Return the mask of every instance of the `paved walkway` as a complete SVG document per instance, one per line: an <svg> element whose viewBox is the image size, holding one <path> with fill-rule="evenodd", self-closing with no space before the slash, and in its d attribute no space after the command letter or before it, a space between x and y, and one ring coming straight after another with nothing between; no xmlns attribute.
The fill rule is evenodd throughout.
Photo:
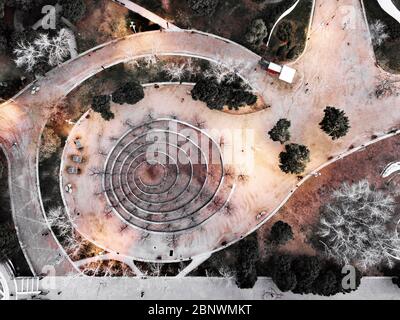
<svg viewBox="0 0 400 320"><path fill-rule="evenodd" d="M134 12L154 23L169 31L177 31L181 30L180 28L171 23L150 11L142 7L131 1L127 0L113 0L113 2L117 3L124 6L129 10Z"/></svg>
<svg viewBox="0 0 400 320"><path fill-rule="evenodd" d="M234 300L349 300L353 299L370 300L400 300L400 289L392 283L391 278L363 278L358 290L349 294L339 294L332 297L324 297L313 295L301 295L290 293L281 293L276 287L270 278L259 278L253 289L239 289L235 283L234 279L195 277L175 279L160 277L145 279L117 278L57 277L54 282L46 280L43 284L42 288L50 291L44 298L54 300L60 299L67 300L73 299L112 300L185 300L189 299L198 300L211 300L215 299ZM56 289L46 286L47 283L54 284Z"/></svg>
<svg viewBox="0 0 400 320"><path fill-rule="evenodd" d="M296 177L282 174L278 168L278 155L282 147L266 140L265 135L281 116L291 119L293 141L308 145L313 156L307 174L324 165L332 157L337 159L351 147L360 146L371 140L372 134L384 137L386 133L399 125L400 115L397 109L398 97L379 99L374 97L375 86L383 79L399 79L383 72L376 67L366 23L358 0L323 1L317 0L316 9L309 45L303 58L293 66L300 72L294 88L272 79L257 66L259 57L247 50L226 40L196 32L148 32L121 39L97 48L94 52L87 53L49 72L45 78L39 81L42 90L35 96L30 95L29 90L0 106L0 138L10 160L10 175L13 213L21 241L25 244L26 255L37 274L48 264L57 266L57 274L65 274L74 270L68 261L62 258L56 241L50 236L43 235L47 229L41 208L37 183L36 164L37 144L41 130L52 110L52 105L93 74L118 63L151 54L170 54L196 56L232 65L261 93L272 109L244 117L242 124L257 131L256 141L260 141L261 151L256 161L256 173L251 178L259 186L258 190L244 190L250 202L259 201L259 209L268 213L260 220L255 219L257 212L250 212L247 223L232 223L236 229L226 228L227 245L261 225L281 206L295 189L298 182ZM323 115L323 110L328 104L343 108L350 117L352 128L348 136L339 141L333 142L317 127ZM210 250L221 248L221 243L214 243ZM349 15L345 9L354 8L354 14Z"/></svg>

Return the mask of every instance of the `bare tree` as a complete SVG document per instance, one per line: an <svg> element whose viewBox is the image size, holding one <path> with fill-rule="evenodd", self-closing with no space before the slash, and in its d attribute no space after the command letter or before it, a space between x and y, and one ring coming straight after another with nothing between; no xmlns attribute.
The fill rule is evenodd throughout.
<svg viewBox="0 0 400 320"><path fill-rule="evenodd" d="M71 31L63 28L51 39L48 34L41 33L32 43L25 42L23 41L18 43L14 53L16 56L15 62L18 67L23 67L30 71L32 71L37 64L41 61L45 61L49 66L56 66L62 63L67 58L70 56L70 43L74 36Z"/></svg>
<svg viewBox="0 0 400 320"><path fill-rule="evenodd" d="M397 236L396 227L394 223L395 215L395 201L393 197L371 187L368 181L364 180L352 185L345 183L337 190L333 192L331 203L325 206L322 210L317 233L320 241L324 246L326 254L340 262L345 264L354 263L365 269L383 262L391 264L393 258L397 259L397 253L400 249L400 242Z"/></svg>
<svg viewBox="0 0 400 320"><path fill-rule="evenodd" d="M39 50L32 44L24 42L19 42L16 47L14 51L15 56L16 54L15 62L18 67L22 67L26 68L27 71L31 72L33 69L44 55L44 53Z"/></svg>
<svg viewBox="0 0 400 320"><path fill-rule="evenodd" d="M62 238L66 236L68 236L72 234L73 228L71 220L70 220L64 211L63 207L57 207L49 210L47 214L47 221L51 228L55 228L57 230L57 234Z"/></svg>
<svg viewBox="0 0 400 320"><path fill-rule="evenodd" d="M371 34L372 42L374 46L381 46L384 41L389 37L388 33L386 33L387 28L385 24L381 21L380 20L376 20L375 22L370 25L370 30Z"/></svg>
<svg viewBox="0 0 400 320"><path fill-rule="evenodd" d="M61 145L61 140L57 134L56 134L52 128L46 127L45 128L42 134L42 138L40 152L40 161L42 161L51 158L52 155L56 153L58 149Z"/></svg>

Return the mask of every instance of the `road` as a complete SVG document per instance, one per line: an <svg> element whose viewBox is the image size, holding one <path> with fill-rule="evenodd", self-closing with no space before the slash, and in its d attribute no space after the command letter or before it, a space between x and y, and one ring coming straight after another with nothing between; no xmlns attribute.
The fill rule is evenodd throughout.
<svg viewBox="0 0 400 320"><path fill-rule="evenodd" d="M384 79L398 80L398 76L389 75L376 67L367 27L358 0L341 0L336 2L317 0L309 45L304 55L294 66L299 72L299 77L293 87L271 79L257 65L259 56L225 39L191 31L169 32L150 32L133 35L104 45L54 69L39 81L42 90L33 97L28 90L0 106L0 139L10 161L10 188L14 218L27 257L35 273L40 273L46 265L55 265L58 276L74 270L67 259L63 258L56 241L49 235L43 235L47 229L41 206L37 173L37 145L41 131L52 111L53 105L86 79L112 65L147 55L183 55L200 57L238 67L239 71L273 108L269 111L247 116L245 121L256 130L258 139L265 139L265 134L280 118L285 117L291 119L293 141L308 145L313 156L305 177L316 169L328 164L331 157L338 159L352 147L361 146L371 141L371 136L386 137L387 132L399 128L400 114L397 109L399 98L395 96L378 99L373 95L377 84ZM256 165L268 175L268 179L263 175L251 177L260 188L247 191L250 199L257 199L264 211L269 212L259 222L251 215L243 226L232 232L227 231L228 245L238 240L244 235L256 229L276 212L292 194L298 184L297 178L282 174L278 168L278 157L281 147L269 141L262 141L263 158L257 160ZM319 129L318 124L322 117L323 110L328 104L343 108L350 118L352 125L349 135L342 140L333 142ZM217 250L223 247L220 243L211 243L209 251ZM353 8L352 14L348 14L348 8Z"/></svg>

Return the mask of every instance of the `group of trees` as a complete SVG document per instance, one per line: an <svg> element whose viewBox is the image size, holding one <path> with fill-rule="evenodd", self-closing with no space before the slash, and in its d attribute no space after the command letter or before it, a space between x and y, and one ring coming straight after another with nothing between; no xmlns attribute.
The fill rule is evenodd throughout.
<svg viewBox="0 0 400 320"><path fill-rule="evenodd" d="M368 181L364 180L350 185L346 182L337 190L333 192L331 202L322 208L316 232L317 237L316 245L321 244L326 255L343 264L355 263L364 269L383 263L392 264L392 258L399 256L400 242L396 233L396 222L395 215L396 201L392 196L371 186Z"/></svg>
<svg viewBox="0 0 400 320"><path fill-rule="evenodd" d="M228 106L229 109L236 109L248 105L254 105L257 101L257 97L244 86L241 79L237 78L233 80L224 80L220 82L213 78L203 78L197 82L191 92L192 97L195 101L199 100L207 104L210 109L222 110L224 106Z"/></svg>
<svg viewBox="0 0 400 320"><path fill-rule="evenodd" d="M17 66L35 74L42 74L47 71L49 67L53 67L61 63L70 56L70 42L74 37L73 33L68 29L62 27L57 23L57 30L32 30L30 25L24 26L25 30L6 30L4 26L0 23L0 53L8 53L14 56L14 60ZM69 21L75 22L83 17L86 11L86 6L84 0L68 0L61 2L62 8L60 15L66 17ZM32 10L46 4L44 1L14 0L0 0L0 15L3 9L5 4L21 11L26 15ZM61 21L59 18L55 21Z"/></svg>
<svg viewBox="0 0 400 320"><path fill-rule="evenodd" d="M67 58L70 56L70 42L73 38L72 32L64 28L59 30L55 36L51 37L45 33L41 33L31 42L25 41L23 40L19 42L14 50L15 58L15 62L18 67L23 68L30 72L37 72L43 69L43 64L51 66L56 66L62 63Z"/></svg>
<svg viewBox="0 0 400 320"><path fill-rule="evenodd" d="M342 266L332 261L322 259L316 256L306 256L304 255L296 256L285 254L276 254L271 256L267 264L268 272L276 285L282 292L291 291L298 294L315 294L323 296L330 296L339 293L345 293L358 288L361 278L361 273L355 268L354 288L349 289L343 287L342 280L347 275L342 273Z"/></svg>
<svg viewBox="0 0 400 320"><path fill-rule="evenodd" d="M103 119L107 121L114 119L114 115L111 109L111 101L118 104L136 104L144 98L144 92L143 88L139 83L135 81L131 81L126 83L121 86L110 95L100 95L93 97L92 102L91 108L96 112L100 113Z"/></svg>
<svg viewBox="0 0 400 320"><path fill-rule="evenodd" d="M201 16L212 16L214 13L219 2L219 0L186 0L188 1L188 5L193 11L196 15Z"/></svg>
<svg viewBox="0 0 400 320"><path fill-rule="evenodd" d="M283 172L294 174L300 174L305 171L306 166L310 160L310 151L306 146L298 144L292 143L285 145L285 151L281 152L279 156L280 160L280 167ZM320 123L320 128L334 140L338 139L346 135L350 129L349 120L344 111L334 107L327 106L324 111L324 117ZM291 137L290 130L291 122L284 118L279 120L276 124L268 133L271 139L272 140L284 144L289 141Z"/></svg>
<svg viewBox="0 0 400 320"><path fill-rule="evenodd" d="M291 143L286 145L285 146L285 151L282 151L279 156L280 162L280 168L283 172L293 174L301 174L305 169L307 165L310 160L310 153L309 149L305 146L299 144ZM290 130L291 122L284 118L279 120L276 124L268 133L271 139L272 140L284 144L289 141L291 137Z"/></svg>

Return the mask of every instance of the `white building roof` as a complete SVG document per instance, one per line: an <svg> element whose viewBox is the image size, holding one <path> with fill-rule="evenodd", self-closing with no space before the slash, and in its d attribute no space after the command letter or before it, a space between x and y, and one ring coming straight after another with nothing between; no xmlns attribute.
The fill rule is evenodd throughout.
<svg viewBox="0 0 400 320"><path fill-rule="evenodd" d="M294 78L296 73L296 70L287 66L283 66L280 74L279 79L288 83L293 83Z"/></svg>
<svg viewBox="0 0 400 320"><path fill-rule="evenodd" d="M280 73L282 69L283 68L279 65L271 62L268 67L268 69L278 73Z"/></svg>

